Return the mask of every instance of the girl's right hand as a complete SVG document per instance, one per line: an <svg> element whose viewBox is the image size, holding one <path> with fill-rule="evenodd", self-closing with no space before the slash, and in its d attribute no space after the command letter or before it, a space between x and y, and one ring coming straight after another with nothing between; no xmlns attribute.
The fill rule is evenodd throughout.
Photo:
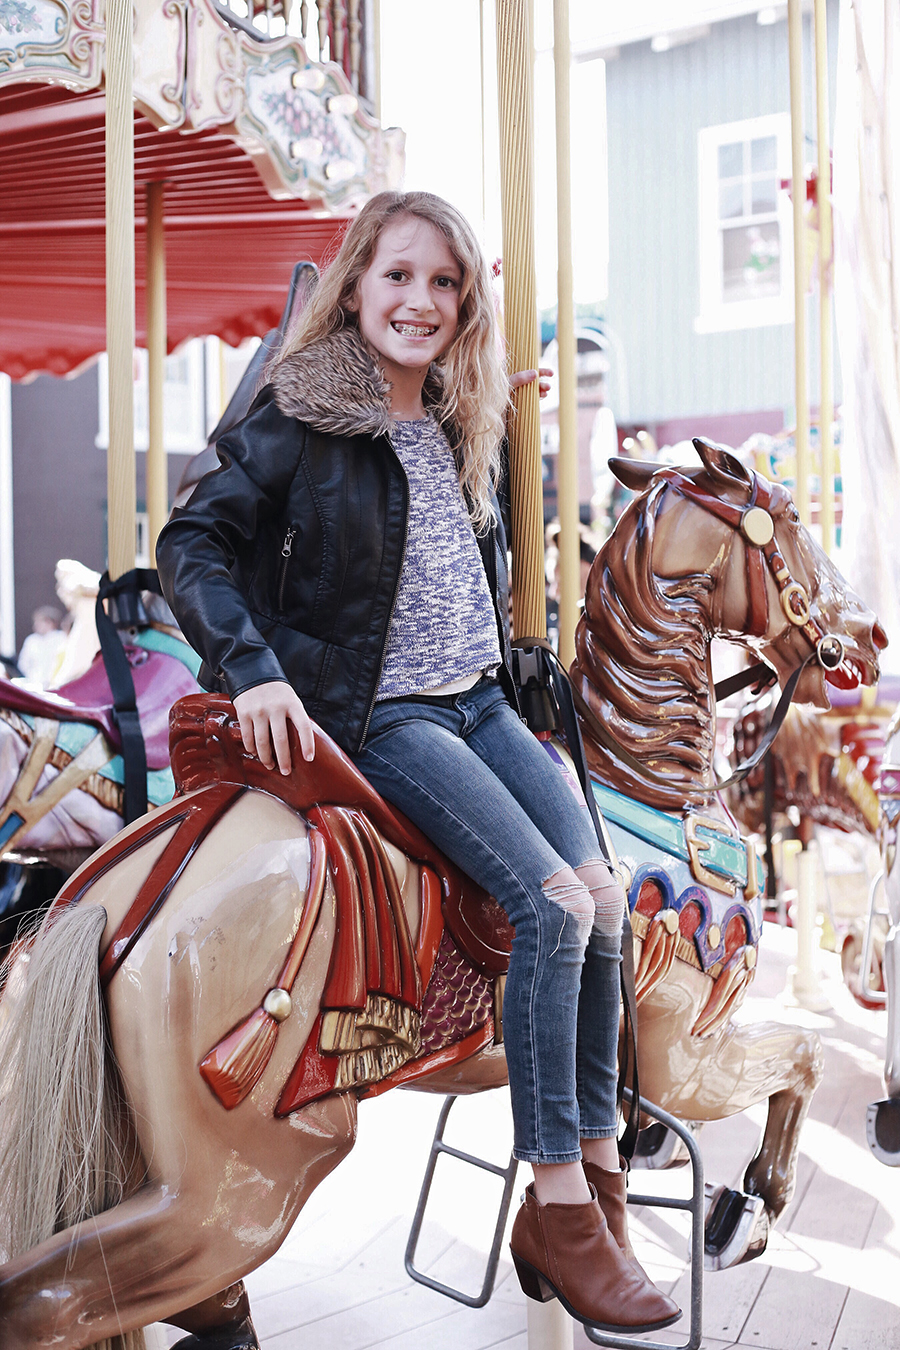
<svg viewBox="0 0 900 1350"><path fill-rule="evenodd" d="M297 730L304 759L311 762L316 754L313 726L299 698L290 685L283 681L271 681L253 687L236 696L233 700L246 753L257 756L269 770L277 766L284 776L291 772L291 755L288 737L288 722L292 723Z"/></svg>

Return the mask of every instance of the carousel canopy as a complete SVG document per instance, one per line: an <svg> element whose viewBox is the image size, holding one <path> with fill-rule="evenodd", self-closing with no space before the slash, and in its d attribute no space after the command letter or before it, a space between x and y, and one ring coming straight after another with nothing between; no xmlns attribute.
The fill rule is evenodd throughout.
<svg viewBox="0 0 900 1350"><path fill-rule="evenodd" d="M169 350L191 336L215 334L232 344L277 326L294 263L305 258L318 264L335 243L349 216L370 194L399 180L403 134L383 131L365 110L339 66L311 61L296 38L262 42L229 27L211 0L186 0L184 7L159 6L156 0L135 0L135 187L138 344L145 343L145 184L164 181ZM84 8L54 0L14 1L0 12L0 369L19 379L33 372L70 373L106 346L105 287L104 30L101 22L85 27Z"/></svg>

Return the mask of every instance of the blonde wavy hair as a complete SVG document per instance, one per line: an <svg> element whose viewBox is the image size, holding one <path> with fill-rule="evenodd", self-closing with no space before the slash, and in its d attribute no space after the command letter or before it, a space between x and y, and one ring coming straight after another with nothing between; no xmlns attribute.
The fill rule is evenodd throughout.
<svg viewBox="0 0 900 1350"><path fill-rule="evenodd" d="M500 475L502 442L509 399L509 385L502 358L489 270L473 230L456 208L436 195L423 192L382 192L370 200L349 226L334 261L327 267L295 331L281 350L279 361L312 344L349 328L359 328L355 305L359 281L373 259L383 228L404 215L427 221L442 233L461 270L458 331L439 363L433 363L426 378L422 398L448 432L458 458L460 479L474 527L481 533L494 521L490 497Z"/></svg>

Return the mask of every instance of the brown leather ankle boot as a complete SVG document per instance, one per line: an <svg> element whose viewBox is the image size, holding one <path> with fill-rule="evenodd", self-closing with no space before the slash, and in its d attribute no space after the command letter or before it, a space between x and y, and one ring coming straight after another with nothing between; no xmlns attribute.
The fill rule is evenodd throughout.
<svg viewBox="0 0 900 1350"><path fill-rule="evenodd" d="M628 1166L620 1156L620 1171L611 1172L585 1160L582 1165L586 1179L596 1190L599 1203L610 1230L621 1251L644 1278L648 1277L635 1256L628 1234L626 1203Z"/></svg>
<svg viewBox="0 0 900 1350"><path fill-rule="evenodd" d="M589 1204L538 1204L530 1185L513 1227L510 1245L519 1280L526 1295L541 1302L556 1296L571 1316L586 1325L613 1332L638 1333L659 1330L680 1318L682 1311L627 1259L613 1238L593 1190Z"/></svg>

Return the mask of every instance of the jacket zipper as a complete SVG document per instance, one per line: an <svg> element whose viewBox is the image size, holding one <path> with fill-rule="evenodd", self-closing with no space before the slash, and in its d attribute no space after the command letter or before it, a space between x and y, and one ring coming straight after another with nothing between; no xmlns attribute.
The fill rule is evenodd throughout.
<svg viewBox="0 0 900 1350"><path fill-rule="evenodd" d="M278 592L278 606L280 611L284 611L284 591L288 566L292 553L293 540L297 532L296 528L290 526L287 531L281 551L281 555L283 559L280 570Z"/></svg>
<svg viewBox="0 0 900 1350"><path fill-rule="evenodd" d="M386 656L386 643L397 601L408 539L409 484L401 461L391 445L392 450L406 482L406 518L399 565L391 605L386 624L383 631L381 647L381 658L370 703L367 712L359 744L359 750L364 746L376 700L377 691Z"/></svg>

